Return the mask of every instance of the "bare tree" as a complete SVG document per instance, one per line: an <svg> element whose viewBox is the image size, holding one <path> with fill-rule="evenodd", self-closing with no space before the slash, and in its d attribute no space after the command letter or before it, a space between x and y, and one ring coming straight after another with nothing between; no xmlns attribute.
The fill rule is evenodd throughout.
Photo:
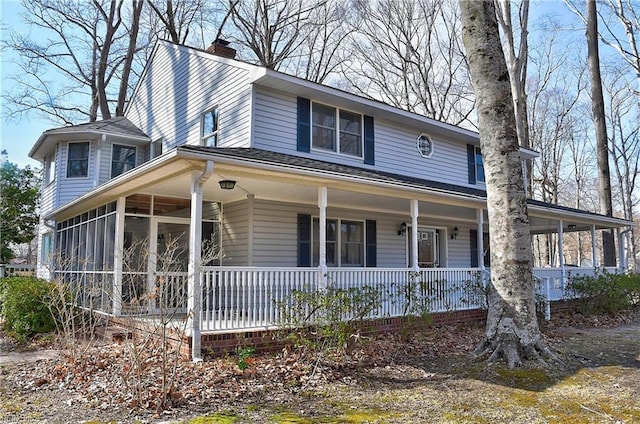
<svg viewBox="0 0 640 424"><path fill-rule="evenodd" d="M597 12L595 0L586 0L586 11L588 59L591 82L592 113L595 127L596 145L596 154L598 166L600 201L600 213L609 216L613 216L608 149L608 143L600 67L598 40L598 33ZM616 266L616 260L614 235L612 230L602 230L603 242L603 261L605 266Z"/></svg>
<svg viewBox="0 0 640 424"><path fill-rule="evenodd" d="M338 0L330 0L323 3L316 8L310 18L309 24L304 28L303 41L297 50L288 58L284 60L280 70L296 75L307 80L319 83L326 82L332 74L338 74L340 66L350 54L343 46L350 36L356 29L355 19L351 17L352 13L350 5Z"/></svg>
<svg viewBox="0 0 640 424"><path fill-rule="evenodd" d="M608 113L610 129L609 136L609 144L610 153L613 159L613 168L615 173L618 193L617 199L620 199L620 205L624 214L624 218L632 221L634 217L634 208L640 205L640 201L635 194L640 174L640 130L637 124L638 110L637 97L629 88L630 84L620 73L613 73L611 80L607 85ZM630 256L635 258L636 254L634 229L630 230Z"/></svg>
<svg viewBox="0 0 640 424"><path fill-rule="evenodd" d="M24 18L27 24L44 29L51 37L34 40L15 31L3 42L3 47L16 51L20 56L21 73L13 76L14 87L5 94L5 114L19 116L32 111L41 112L55 120L70 124L82 120L96 121L99 117L106 119L111 117L110 103L112 98L126 98L126 93L113 95L113 91L128 91L130 71L123 72L123 65L133 63L128 57L129 41L137 32L137 27L133 24L124 32L122 17L124 0L94 0L90 2L71 3L61 0L36 0L22 2L26 12ZM124 100L115 106L122 107Z"/></svg>
<svg viewBox="0 0 640 424"><path fill-rule="evenodd" d="M157 36L161 38L167 38L177 44L188 44L202 48L206 47L207 42L204 35L218 27L217 19L224 15L223 2L212 2L205 0L182 0L178 1L167 0L163 1L149 1L150 16L148 16L148 27L154 29Z"/></svg>
<svg viewBox="0 0 640 424"><path fill-rule="evenodd" d="M460 37L460 22L455 4L442 0L384 0L377 2L361 1L357 3L358 20L362 23L351 39L352 57L343 72L348 84L345 89L385 102L397 107L453 124L475 127L472 118L474 100Z"/></svg>
<svg viewBox="0 0 640 424"><path fill-rule="evenodd" d="M498 22L503 35L504 43L503 47L505 54L510 79L515 111L517 132L520 145L527 148L531 147L529 136L529 129L527 107L527 99L526 86L527 82L528 44L529 0L521 0L518 9L518 26L514 25L512 18L511 0L496 0ZM532 197L532 171L531 162L528 160L526 169L527 181L527 193Z"/></svg>
<svg viewBox="0 0 640 424"><path fill-rule="evenodd" d="M489 297L489 306L485 336L476 349L476 353L490 353L489 361L503 356L510 368L522 364L522 357L544 362L540 354L553 356L542 339L536 318L530 232L513 105L507 67L501 46L494 1L460 1L463 26L463 39L477 101L477 109L480 131L480 142L483 154L487 185L487 202L490 230L492 276Z"/></svg>
<svg viewBox="0 0 640 424"><path fill-rule="evenodd" d="M259 65L272 69L278 70L286 59L292 56L303 43L307 28L312 24L311 15L315 9L323 6L325 0L316 0L312 2L301 0L251 0L245 1L229 0L229 12L235 28L229 32L230 38L251 51L256 58Z"/></svg>

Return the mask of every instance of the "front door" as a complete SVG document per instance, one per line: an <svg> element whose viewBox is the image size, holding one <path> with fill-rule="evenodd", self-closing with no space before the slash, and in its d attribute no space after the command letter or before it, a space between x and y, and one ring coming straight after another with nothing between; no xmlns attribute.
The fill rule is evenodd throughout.
<svg viewBox="0 0 640 424"><path fill-rule="evenodd" d="M424 268L439 267L438 241L438 234L436 229L419 228L417 233L418 237L418 267ZM412 252L412 247L411 238L408 236L408 248L409 266L413 267L412 260L413 257Z"/></svg>
<svg viewBox="0 0 640 424"><path fill-rule="evenodd" d="M154 295L150 306L157 313L171 313L177 310L186 310L187 304L189 245L189 220L178 218L156 218L152 226L151 240L156 240L155 246L151 245L151 251L149 267L149 287Z"/></svg>

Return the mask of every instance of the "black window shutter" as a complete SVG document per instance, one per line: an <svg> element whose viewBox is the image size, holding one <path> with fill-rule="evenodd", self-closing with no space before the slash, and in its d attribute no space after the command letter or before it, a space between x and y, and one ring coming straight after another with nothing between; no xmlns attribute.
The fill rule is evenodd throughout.
<svg viewBox="0 0 640 424"><path fill-rule="evenodd" d="M376 220L366 220L366 267L377 267L377 241Z"/></svg>
<svg viewBox="0 0 640 424"><path fill-rule="evenodd" d="M375 151L374 147L375 143L374 138L374 122L373 117L364 115L364 164L375 165Z"/></svg>
<svg viewBox="0 0 640 424"><path fill-rule="evenodd" d="M310 144L311 133L310 129L311 109L311 103L309 99L298 97L297 100L297 150L303 152L310 152Z"/></svg>
<svg viewBox="0 0 640 424"><path fill-rule="evenodd" d="M470 229L470 259L471 267L479 267L478 256L478 231L474 229Z"/></svg>
<svg viewBox="0 0 640 424"><path fill-rule="evenodd" d="M476 184L476 180L475 157L475 146L468 143L467 148L468 170L468 176L469 184Z"/></svg>
<svg viewBox="0 0 640 424"><path fill-rule="evenodd" d="M300 267L307 267L311 266L311 215L302 214L298 214L297 218L298 240L298 256L297 265Z"/></svg>

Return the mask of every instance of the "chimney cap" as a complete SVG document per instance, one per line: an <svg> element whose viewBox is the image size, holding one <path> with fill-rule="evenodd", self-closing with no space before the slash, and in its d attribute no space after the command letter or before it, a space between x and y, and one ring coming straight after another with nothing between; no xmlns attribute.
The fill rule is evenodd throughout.
<svg viewBox="0 0 640 424"><path fill-rule="evenodd" d="M225 46L227 46L231 43L228 41L220 38L216 38L213 42L212 44L220 45Z"/></svg>

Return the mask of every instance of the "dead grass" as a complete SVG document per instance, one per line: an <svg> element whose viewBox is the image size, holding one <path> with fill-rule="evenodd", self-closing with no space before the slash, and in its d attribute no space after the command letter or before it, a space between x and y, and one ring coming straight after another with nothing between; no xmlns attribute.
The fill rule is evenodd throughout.
<svg viewBox="0 0 640 424"><path fill-rule="evenodd" d="M467 355L482 337L483 328L469 325L433 327L415 334L388 336L360 346L348 355L325 356L319 361L311 354L294 350L253 358L249 370L239 370L234 356L200 364L183 363L178 376L180 393L173 408L159 416L147 411L129 409L117 371L122 364L115 345L102 346L95 354L91 367L79 370L61 360L0 368L0 420L39 422L76 422L83 419L101 422L153 422L158 421L204 423L405 423L426 422L459 423L640 423L640 316L636 313L614 318L604 317L580 321L571 315L571 327L560 327L569 320L556 316L555 322L545 326L545 338L559 353L564 362L543 368L527 367L509 370L502 363L490 364L475 361Z"/></svg>

